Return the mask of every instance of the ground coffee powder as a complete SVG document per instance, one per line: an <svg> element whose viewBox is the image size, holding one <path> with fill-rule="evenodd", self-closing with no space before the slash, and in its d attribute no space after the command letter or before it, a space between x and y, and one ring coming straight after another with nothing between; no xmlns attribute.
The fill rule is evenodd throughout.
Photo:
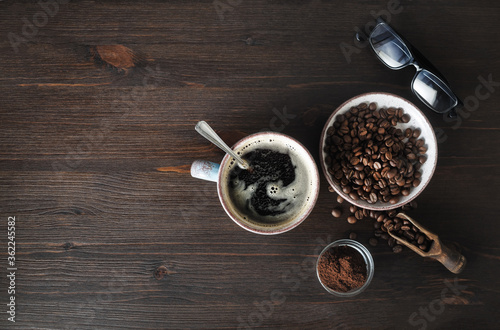
<svg viewBox="0 0 500 330"><path fill-rule="evenodd" d="M318 264L318 272L322 283L333 290L339 292L347 292L361 287L367 281L367 272L366 263L360 253L351 247L345 246L338 246L331 248L322 255Z"/></svg>

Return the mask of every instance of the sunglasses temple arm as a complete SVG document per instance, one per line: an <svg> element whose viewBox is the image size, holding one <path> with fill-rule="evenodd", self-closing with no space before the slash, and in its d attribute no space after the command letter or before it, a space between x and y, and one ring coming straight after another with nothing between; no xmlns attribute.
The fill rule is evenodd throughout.
<svg viewBox="0 0 500 330"><path fill-rule="evenodd" d="M359 31L355 33L355 39L359 42L364 42L368 41L368 36L362 32L360 31Z"/></svg>

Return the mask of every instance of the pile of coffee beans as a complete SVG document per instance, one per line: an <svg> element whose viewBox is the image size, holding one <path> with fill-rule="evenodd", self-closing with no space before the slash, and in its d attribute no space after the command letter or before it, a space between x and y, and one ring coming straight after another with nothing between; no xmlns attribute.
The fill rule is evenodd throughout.
<svg viewBox="0 0 500 330"><path fill-rule="evenodd" d="M421 249L422 251L427 252L431 246L431 242L428 237L409 221L405 219L397 217L399 210L393 210L374 215L375 219L374 226L374 238L371 239L370 244L375 246L378 242L377 238L387 241L389 246L397 253L402 251L402 245L387 233L390 231L396 236L405 240L411 244Z"/></svg>
<svg viewBox="0 0 500 330"><path fill-rule="evenodd" d="M388 231L412 244L425 252L428 251L432 243L426 235L415 226L411 224L408 220L397 217L398 213L415 209L417 205L416 201L412 201L399 208L388 211L376 211L360 208L354 205L349 205L349 214L346 219L350 224L354 224L361 220L368 218L373 219L374 233L374 237L369 239L369 244L373 246L377 245L380 239L385 240L395 253L399 253L404 249L402 244L389 235ZM332 210L333 217L340 217L342 213L342 208L338 206ZM358 236L354 233L350 233L350 238L354 239ZM339 204L343 204L343 199L336 199ZM333 188L329 187L329 191L334 192Z"/></svg>
<svg viewBox="0 0 500 330"><path fill-rule="evenodd" d="M417 128L407 128L403 131L395 126L399 123L409 123L410 115L404 113L403 109L390 107L378 109L376 103L368 103L362 103L343 114L337 116L335 122L327 130L324 150L327 155L325 161L333 182L341 187L342 191L354 200L360 199L372 204L379 201L394 204L398 203L401 196L408 196L412 187L417 187L421 182L421 166L427 159L425 155L427 150L424 139L419 138L421 131Z"/></svg>

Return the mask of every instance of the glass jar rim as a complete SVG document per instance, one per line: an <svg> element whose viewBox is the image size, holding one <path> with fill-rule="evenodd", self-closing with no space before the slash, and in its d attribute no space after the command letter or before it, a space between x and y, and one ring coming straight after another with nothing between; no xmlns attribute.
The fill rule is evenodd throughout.
<svg viewBox="0 0 500 330"><path fill-rule="evenodd" d="M329 244L322 250L317 259L316 266L316 271L317 277L320 283L325 290L331 294L341 297L351 297L357 295L365 290L369 285L373 277L374 273L374 263L373 258L371 254L365 246L358 242L354 240L348 239L340 239ZM342 292L336 291L330 288L322 282L319 272L318 265L319 267L319 262L324 253L333 247L337 247L338 246L347 246L355 250L360 253L364 260L366 264L367 270L367 278L364 284L358 288L347 292Z"/></svg>

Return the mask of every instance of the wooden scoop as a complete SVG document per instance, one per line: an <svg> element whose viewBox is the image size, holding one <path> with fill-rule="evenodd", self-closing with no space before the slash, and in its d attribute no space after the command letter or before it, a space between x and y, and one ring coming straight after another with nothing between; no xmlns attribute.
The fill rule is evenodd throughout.
<svg viewBox="0 0 500 330"><path fill-rule="evenodd" d="M466 263L466 258L456 250L450 248L442 243L437 235L429 231L404 213L397 213L397 218L406 219L416 227L431 240L431 246L427 252L424 251L405 240L395 235L390 231L388 231L389 235L402 244L406 246L418 254L423 257L429 257L439 261L441 263L451 272L457 274L464 270Z"/></svg>

